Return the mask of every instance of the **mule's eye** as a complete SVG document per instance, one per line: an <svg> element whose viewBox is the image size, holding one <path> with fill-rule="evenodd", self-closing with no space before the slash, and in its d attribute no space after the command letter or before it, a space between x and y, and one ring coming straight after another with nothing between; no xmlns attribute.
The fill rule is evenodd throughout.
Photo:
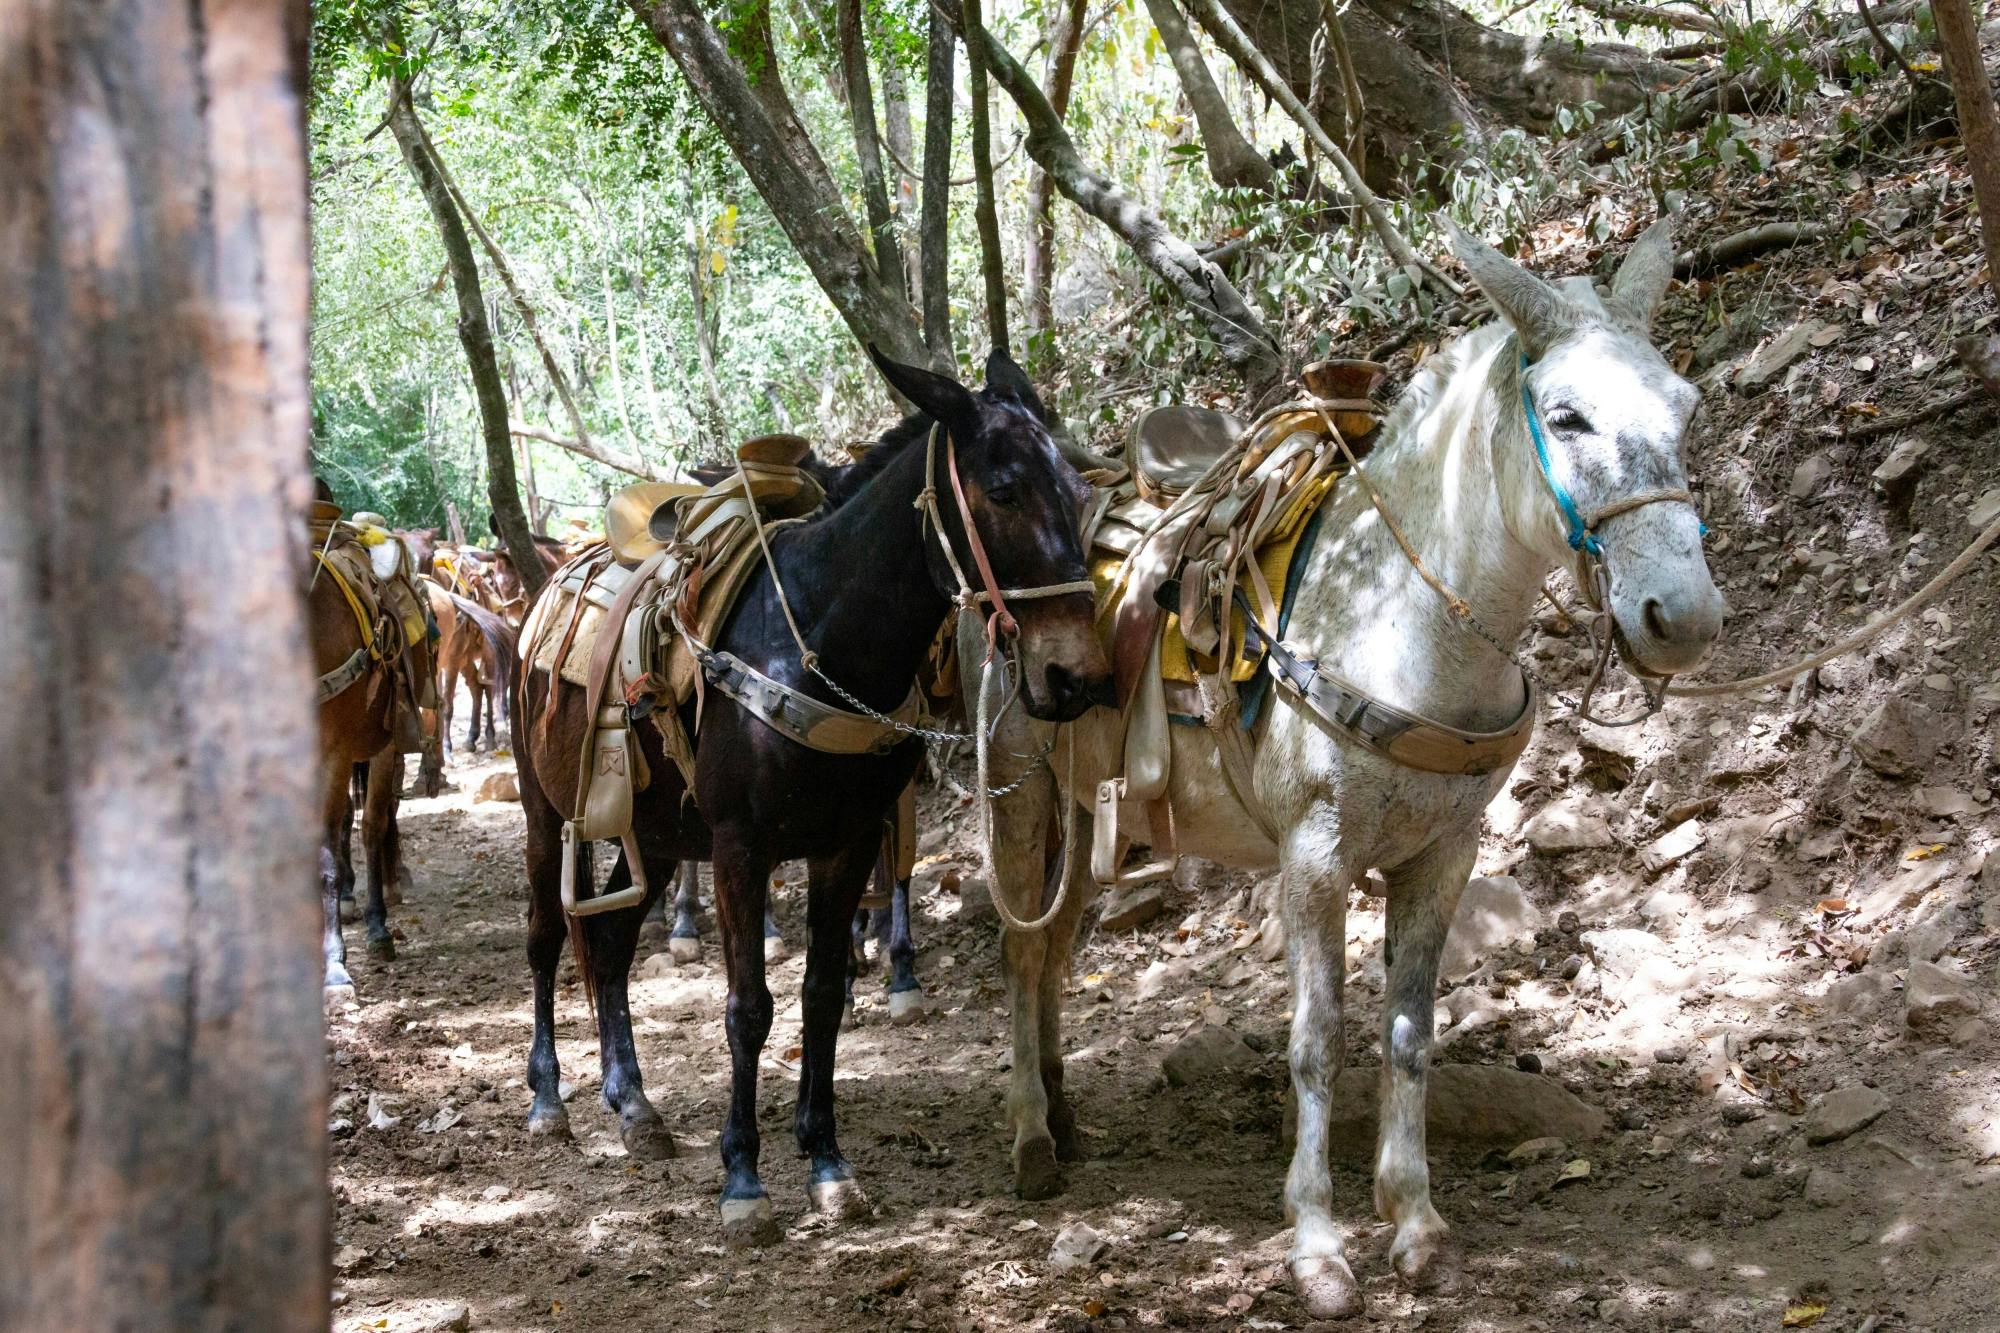
<svg viewBox="0 0 2000 1333"><path fill-rule="evenodd" d="M1021 490L1016 485L1009 483L991 488L987 493L989 500L995 504L1007 508L1019 508L1022 502Z"/></svg>
<svg viewBox="0 0 2000 1333"><path fill-rule="evenodd" d="M1564 406L1555 408L1549 415L1548 420L1551 427L1566 434L1574 434L1587 433L1590 428L1589 421L1573 408Z"/></svg>

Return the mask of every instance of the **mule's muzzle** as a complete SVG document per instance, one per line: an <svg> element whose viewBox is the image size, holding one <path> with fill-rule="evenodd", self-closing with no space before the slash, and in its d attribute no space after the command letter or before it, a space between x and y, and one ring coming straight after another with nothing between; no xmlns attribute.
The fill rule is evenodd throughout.
<svg viewBox="0 0 2000 1333"><path fill-rule="evenodd" d="M1711 581L1705 578L1680 587L1653 591L1637 600L1636 608L1616 608L1619 631L1630 660L1644 672L1659 675L1681 674L1698 666L1720 633L1727 604Z"/></svg>
<svg viewBox="0 0 2000 1333"><path fill-rule="evenodd" d="M1029 712L1043 720L1068 721L1076 719L1096 705L1111 706L1115 701L1115 691L1111 672L1107 669L1092 673L1078 673L1059 663L1050 663L1044 673L1046 710L1037 710L1031 698Z"/></svg>
<svg viewBox="0 0 2000 1333"><path fill-rule="evenodd" d="M1115 695L1112 666L1095 629L1088 597L1051 599L1044 607L1025 612L1020 647L1024 704L1029 714L1042 721L1072 721L1096 705L1112 705Z"/></svg>

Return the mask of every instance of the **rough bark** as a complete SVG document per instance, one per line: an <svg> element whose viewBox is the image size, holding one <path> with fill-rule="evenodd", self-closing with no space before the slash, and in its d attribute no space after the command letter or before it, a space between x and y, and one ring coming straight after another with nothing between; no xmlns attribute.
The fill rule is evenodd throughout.
<svg viewBox="0 0 2000 1333"><path fill-rule="evenodd" d="M971 143L976 189L975 220L980 241L981 265L990 349L1010 352L1002 244L998 221L990 137L990 96L987 67L983 55L984 24L979 0L961 0L962 22L967 33L969 77Z"/></svg>
<svg viewBox="0 0 2000 1333"><path fill-rule="evenodd" d="M1026 325L1031 331L1048 329L1052 323L1051 300L1054 258L1053 187L1047 173L1038 166L1030 166L1028 184L1028 229L1022 276L1022 304ZM1067 116L1075 67L1083 33L1085 0L1055 0L1046 37L1047 53L1044 70L1044 89L1054 113L1060 118Z"/></svg>
<svg viewBox="0 0 2000 1333"><path fill-rule="evenodd" d="M1984 65L1978 27L1967 0L1934 0L1933 11L1958 113L1958 122L1974 184L1990 284L2000 294L2000 122L1996 117L1992 85Z"/></svg>
<svg viewBox="0 0 2000 1333"><path fill-rule="evenodd" d="M1182 89L1195 116L1210 176L1221 188L1273 189L1275 170L1241 132L1175 0L1146 0L1147 8L1176 71Z"/></svg>
<svg viewBox="0 0 2000 1333"><path fill-rule="evenodd" d="M956 357L951 326L948 272L948 226L950 201L955 33L943 14L933 5L929 17L924 158L921 202L919 267L925 341L931 354L933 368L946 373L956 370Z"/></svg>
<svg viewBox="0 0 2000 1333"><path fill-rule="evenodd" d="M1282 355L1258 316L1217 267L1203 258L1189 243L1169 230L1158 213L1118 188L1109 178L1084 164L1059 118L1028 74L990 34L977 29L989 69L1022 112L1028 128L1027 146L1030 156L1050 174L1058 189L1080 209L1102 222L1203 321L1225 360L1258 392L1275 381L1282 370Z"/></svg>
<svg viewBox="0 0 2000 1333"><path fill-rule="evenodd" d="M836 36L840 67L859 167L878 277L900 294L907 294L883 159L869 64L863 30L861 0L836 0Z"/></svg>
<svg viewBox="0 0 2000 1333"><path fill-rule="evenodd" d="M1632 46L1611 42L1577 45L1555 38L1527 38L1485 26L1445 0L1358 0L1342 14L1359 82L1366 97L1371 187L1384 190L1396 187L1395 162L1408 152L1444 157L1484 142L1494 130L1512 124L1540 134L1552 130L1559 107L1595 100L1613 115L1639 106L1647 93L1677 84L1686 73ZM1323 26L1319 0L1222 0L1225 8L1301 99L1311 95L1314 39ZM1463 136L1462 149L1453 149L1454 136Z"/></svg>
<svg viewBox="0 0 2000 1333"><path fill-rule="evenodd" d="M764 109L780 144L796 169L818 189L835 198L838 193L826 163L801 122L784 83L771 26L769 0L752 0L731 25L728 45L752 95Z"/></svg>
<svg viewBox="0 0 2000 1333"><path fill-rule="evenodd" d="M0 125L0 628L0 747L10 779L0 810L0 1124L0 1329L326 1329L329 1291L324 1056L313 854L315 725L301 596L308 478L305 3L11 0L0 8L7 92Z"/></svg>
<svg viewBox="0 0 2000 1333"><path fill-rule="evenodd" d="M1311 142L1336 168L1346 188L1393 259L1416 275L1417 269L1439 290L1457 296L1463 289L1420 257L1395 227L1381 203L1361 177L1358 170L1305 105L1300 95L1290 87L1216 0L1189 0L1190 9L1221 47L1255 83L1282 106Z"/></svg>
<svg viewBox="0 0 2000 1333"><path fill-rule="evenodd" d="M631 6L673 58L693 92L838 313L860 341L875 343L896 360L921 364L927 357L915 312L906 297L883 282L832 186L800 167L724 41L693 0L630 0Z"/></svg>
<svg viewBox="0 0 2000 1333"><path fill-rule="evenodd" d="M893 207L898 223L899 248L904 276L904 290L911 294L920 291L920 274L916 249L908 225L918 214L916 177L905 164L915 160L912 127L906 77L901 63L888 43L877 42L881 54L884 146L898 169L891 173Z"/></svg>
<svg viewBox="0 0 2000 1333"><path fill-rule="evenodd" d="M487 495L501 541L520 572L525 591L532 601L546 579L517 481L507 403L470 238L415 111L408 82L398 78L391 87L388 125L431 213L445 251L458 309L457 329L473 384L488 467Z"/></svg>

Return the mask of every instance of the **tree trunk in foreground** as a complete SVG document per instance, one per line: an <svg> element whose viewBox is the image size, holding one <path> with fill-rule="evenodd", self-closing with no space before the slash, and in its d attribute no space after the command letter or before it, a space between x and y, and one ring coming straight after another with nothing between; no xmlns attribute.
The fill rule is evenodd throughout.
<svg viewBox="0 0 2000 1333"><path fill-rule="evenodd" d="M532 602L546 581L546 572L533 539L533 529L523 505L516 473L505 390L500 373L475 259L466 227L438 166L429 139L415 113L409 83L399 78L391 86L388 124L431 213L443 245L458 307L457 329L475 391L488 466L487 495L500 540L517 569L527 596Z"/></svg>
<svg viewBox="0 0 2000 1333"><path fill-rule="evenodd" d="M0 16L8 90L0 122L0 528L0 748L11 776L0 819L0 1220L0 1329L325 1330L328 1320L325 1076L315 854L315 721L302 606L308 478L305 4L3 0Z"/></svg>
<svg viewBox="0 0 2000 1333"><path fill-rule="evenodd" d="M1053 187L1046 172L1038 166L1029 167L1027 244L1022 273L1022 303L1026 325L1033 332L1051 327L1051 293L1054 263ZM1066 117L1072 90L1074 70L1084 29L1084 0L1056 0L1048 27L1044 88L1052 109L1059 118Z"/></svg>
<svg viewBox="0 0 2000 1333"><path fill-rule="evenodd" d="M971 143L976 189L975 220L980 241L981 261L990 349L1010 353L1003 252L997 214L990 135L990 99L986 63L982 57L983 45L978 35L985 33L980 0L961 0L963 23L966 29L969 58Z"/></svg>
<svg viewBox="0 0 2000 1333"><path fill-rule="evenodd" d="M927 356L915 312L904 295L883 282L861 237L842 207L840 198L814 174L801 169L734 56L694 0L628 0L631 7L678 65L690 88L836 310L860 342L876 344L891 357L910 364L924 364Z"/></svg>
<svg viewBox="0 0 2000 1333"><path fill-rule="evenodd" d="M1277 380L1283 367L1281 353L1258 316L1217 266L1204 259L1190 244L1170 231L1158 213L1082 162L1070 137L1032 79L990 33L980 29L967 40L981 40L989 70L1021 110L1028 127L1026 145L1031 158L1045 169L1067 199L1108 227L1201 318L1225 360L1242 375L1253 391L1259 392Z"/></svg>
<svg viewBox="0 0 2000 1333"><path fill-rule="evenodd" d="M1175 0L1146 0L1146 5L1195 116L1210 176L1219 187L1272 189L1275 173L1268 160L1242 134Z"/></svg>
<svg viewBox="0 0 2000 1333"><path fill-rule="evenodd" d="M1967 0L1934 0L1933 11L1958 113L1958 123L1974 185L1990 285L2000 295L2000 122L1997 118L1992 87L1982 56L1978 27Z"/></svg>
<svg viewBox="0 0 2000 1333"><path fill-rule="evenodd" d="M924 334L934 368L942 373L956 373L956 358L951 327L948 270L948 233L952 136L955 31L934 5L929 16L925 133L920 228L920 268Z"/></svg>

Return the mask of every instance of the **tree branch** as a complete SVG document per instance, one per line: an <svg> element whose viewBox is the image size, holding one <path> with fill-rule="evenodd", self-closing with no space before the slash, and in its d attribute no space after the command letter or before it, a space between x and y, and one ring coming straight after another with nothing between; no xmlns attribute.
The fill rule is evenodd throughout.
<svg viewBox="0 0 2000 1333"><path fill-rule="evenodd" d="M614 453L590 438L567 438L547 429L516 421L508 425L509 435L547 443L621 472L646 480L667 480L664 474L643 459Z"/></svg>
<svg viewBox="0 0 2000 1333"><path fill-rule="evenodd" d="M1619 22L1721 35L1724 27L1714 19L1699 13L1677 11L1623 0L1569 0L1574 7L1599 17Z"/></svg>

